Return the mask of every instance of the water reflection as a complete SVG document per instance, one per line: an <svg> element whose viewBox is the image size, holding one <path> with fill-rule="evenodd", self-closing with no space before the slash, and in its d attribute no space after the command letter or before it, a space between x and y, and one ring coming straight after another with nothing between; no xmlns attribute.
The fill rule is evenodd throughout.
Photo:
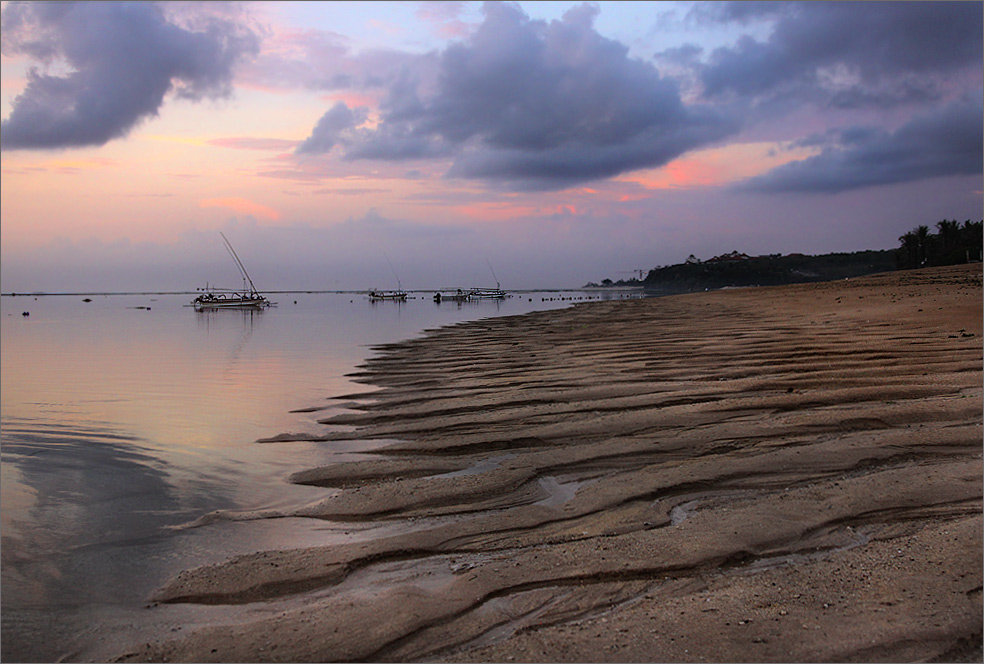
<svg viewBox="0 0 984 664"><path fill-rule="evenodd" d="M252 308L238 309L213 309L199 310L195 312L199 329L204 330L206 335L213 332L222 333L226 331L235 332L241 332L238 341L234 342L228 355L230 362L234 362L240 358L244 348L254 333L254 326L260 325L265 308Z"/></svg>
<svg viewBox="0 0 984 664"><path fill-rule="evenodd" d="M127 555L114 555L113 550L159 536L168 516L179 512L180 504L171 491L162 461L140 449L139 439L108 426L82 427L4 417L2 432L2 462L10 480L10 469L16 469L17 481L11 483L18 494L13 497L17 510L8 509L8 481L3 486L2 577L2 624L4 657L9 661L52 659L61 654L58 645L79 628L70 617L91 604L134 602L148 589L137 584L120 585L117 578L137 579L142 562ZM185 509L196 511L200 506L186 504Z"/></svg>
<svg viewBox="0 0 984 664"><path fill-rule="evenodd" d="M2 635L5 660L50 660L65 655L72 636L104 624L109 606L132 627L136 609L165 577L185 567L221 560L235 552L281 547L307 537L312 545L336 536L319 523L226 523L177 534L167 526L188 522L215 509L284 509L321 497L324 490L287 483L292 472L332 462L340 450L308 443L257 445L253 442L285 431L323 433L323 407L304 412L303 406L340 407L328 398L366 390L346 378L372 351L371 346L406 339L433 327L489 316L568 306L538 294L453 308L417 298L407 303L368 303L350 294L303 294L288 305L268 310L193 311L184 296L43 297L30 300L30 317L21 317L27 298L2 298L0 448L2 539Z"/></svg>
<svg viewBox="0 0 984 664"><path fill-rule="evenodd" d="M454 308L458 310L469 309L478 310L483 309L497 313L501 313L506 299L489 298L479 299L463 299L442 298L442 300L433 300L433 307L437 309L443 308L447 309Z"/></svg>
<svg viewBox="0 0 984 664"><path fill-rule="evenodd" d="M199 328L209 331L213 327L220 329L225 329L236 323L240 323L243 329L251 332L254 325L260 323L266 309L249 307L240 309L231 308L225 309L207 309L195 311Z"/></svg>

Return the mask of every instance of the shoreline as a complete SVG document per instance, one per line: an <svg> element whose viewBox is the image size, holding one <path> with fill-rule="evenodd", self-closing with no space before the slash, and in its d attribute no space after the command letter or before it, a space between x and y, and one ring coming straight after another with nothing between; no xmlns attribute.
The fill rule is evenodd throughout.
<svg viewBox="0 0 984 664"><path fill-rule="evenodd" d="M181 573L155 593L156 603L242 607L242 621L201 627L178 639L147 643L120 656L121 661L634 661L981 660L981 495L981 265L882 274L839 281L578 304L571 308L459 324L378 349L357 377L372 387L351 413L326 420L325 441L377 440L382 445L366 460L296 472L292 481L325 488L325 497L292 515L338 523L405 524L387 536L340 546L261 552Z"/></svg>

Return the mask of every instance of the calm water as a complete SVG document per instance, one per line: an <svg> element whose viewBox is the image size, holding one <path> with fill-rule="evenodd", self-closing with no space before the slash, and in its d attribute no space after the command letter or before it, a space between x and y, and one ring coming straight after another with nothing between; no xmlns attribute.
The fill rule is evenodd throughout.
<svg viewBox="0 0 984 664"><path fill-rule="evenodd" d="M285 478L295 470L351 458L358 451L320 443L256 444L255 440L285 432L324 432L317 422L344 407L330 397L371 390L344 377L371 354L370 345L414 337L426 329L465 320L569 306L573 293L521 293L507 300L435 305L426 293L406 303L372 303L359 294L283 294L272 296L279 306L261 312L221 311L201 314L186 306L191 295L92 296L6 297L0 298L0 351L2 355L0 467L2 657L5 662L106 657L151 629L160 631L168 625L149 624L140 609L153 589L179 570L252 550L339 541L353 533L298 519L215 523L204 528L175 529L214 509L284 508L324 496L322 489L292 485ZM317 406L327 410L303 413L290 411Z"/></svg>

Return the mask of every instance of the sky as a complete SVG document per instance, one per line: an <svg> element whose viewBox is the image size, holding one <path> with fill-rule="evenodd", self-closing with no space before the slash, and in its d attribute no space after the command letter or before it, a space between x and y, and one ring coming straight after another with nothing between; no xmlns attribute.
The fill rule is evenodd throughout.
<svg viewBox="0 0 984 664"><path fill-rule="evenodd" d="M3 2L0 23L0 288L4 292L190 290L208 283L238 287L239 277L218 233L228 236L260 290L475 287L567 288L734 250L753 255L895 249L899 236L921 224L982 218L982 4L977 2L553 2L112 2Z"/></svg>

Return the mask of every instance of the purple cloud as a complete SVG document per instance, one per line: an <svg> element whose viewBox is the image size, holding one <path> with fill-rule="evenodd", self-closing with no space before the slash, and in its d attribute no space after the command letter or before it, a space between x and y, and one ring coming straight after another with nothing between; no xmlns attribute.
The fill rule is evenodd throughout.
<svg viewBox="0 0 984 664"><path fill-rule="evenodd" d="M947 77L969 70L979 71L982 54L982 4L970 2L867 2L737 3L698 5L698 14L704 19L744 23L753 18L775 19L774 30L764 42L745 36L734 46L715 50L701 74L705 95L711 99L730 94L760 100L778 96L812 99L839 108L880 107L939 99Z"/></svg>
<svg viewBox="0 0 984 664"><path fill-rule="evenodd" d="M592 27L597 8L586 5L571 10L559 22L532 21L512 4L487 3L484 21L469 39L448 47L438 58L420 58L397 79L390 81L377 129L340 134L316 127L303 152L341 144L346 159L374 158L392 160L453 155L454 161L448 176L491 181L522 189L557 189L639 168L663 165L686 151L714 142L736 131L739 124L710 110L685 106L675 83L661 76L651 64L630 58L626 46L600 36Z"/></svg>
<svg viewBox="0 0 984 664"><path fill-rule="evenodd" d="M984 161L984 132L982 128L982 101L977 99L955 103L935 112L917 117L894 131L868 127L855 127L833 133L828 137L802 141L802 145L834 142L824 146L818 155L784 165L741 184L739 188L762 192L811 192L836 193L871 186L913 181L942 176L981 174Z"/></svg>
<svg viewBox="0 0 984 664"><path fill-rule="evenodd" d="M342 102L338 102L320 118L310 136L298 146L296 151L301 154L306 153L318 154L328 152L347 134L351 133L368 118L368 110L365 106L352 109Z"/></svg>
<svg viewBox="0 0 984 664"><path fill-rule="evenodd" d="M123 136L144 119L156 116L168 92L193 100L230 95L233 67L258 51L258 37L234 18L199 7L198 15L187 17L188 27L175 20L174 7L165 7L170 14L155 3L92 2L72 3L29 2L8 4L3 11L3 48L6 55L25 55L43 63L65 63L71 71L64 75L41 72L36 66L29 71L26 89L14 100L10 116L2 122L3 149L57 148L98 145Z"/></svg>

